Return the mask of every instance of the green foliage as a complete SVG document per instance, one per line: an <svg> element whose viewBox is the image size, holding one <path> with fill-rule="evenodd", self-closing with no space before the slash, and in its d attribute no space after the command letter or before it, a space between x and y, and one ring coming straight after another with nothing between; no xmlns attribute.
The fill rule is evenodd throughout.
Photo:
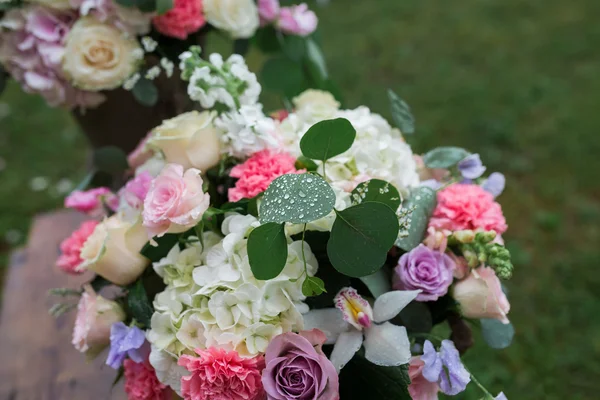
<svg viewBox="0 0 600 400"><path fill-rule="evenodd" d="M22 4L22 0L9 0L5 2L0 2L0 12L4 11L9 10L12 8L20 7ZM1 94L2 90L0 90Z"/></svg>
<svg viewBox="0 0 600 400"><path fill-rule="evenodd" d="M158 101L159 95L158 90L154 83L146 78L142 77L136 83L132 90L132 93L135 99L141 104L145 106L150 107L154 106Z"/></svg>
<svg viewBox="0 0 600 400"><path fill-rule="evenodd" d="M234 41L233 48L233 52L240 55L245 56L248 51L250 47L250 40L248 39L238 39Z"/></svg>
<svg viewBox="0 0 600 400"><path fill-rule="evenodd" d="M149 242L144 245L139 254L141 254L153 262L156 262L165 257L168 253L178 242L180 235L178 234L166 234L161 237L155 237L153 240L157 243L156 247Z"/></svg>
<svg viewBox="0 0 600 400"><path fill-rule="evenodd" d="M157 14L161 15L167 12L173 8L174 4L174 0L156 0L156 10Z"/></svg>
<svg viewBox="0 0 600 400"><path fill-rule="evenodd" d="M327 252L333 266L340 272L351 277L361 277L373 274L383 266L389 250L393 245L397 237L399 228L398 220L394 211L383 203L371 202L365 202L336 213L336 219L333 225L330 238L327 245Z"/></svg>
<svg viewBox="0 0 600 400"><path fill-rule="evenodd" d="M410 378L408 374L408 365L403 365L396 367L386 367L378 366L372 363L365 358L362 351L359 351L344 368L340 371L340 398L346 400L382 399L407 400L412 400L407 387L410 383Z"/></svg>
<svg viewBox="0 0 600 400"><path fill-rule="evenodd" d="M288 222L297 224L310 222L322 218L331 212L335 204L335 194L327 182L317 175L307 173L305 174L289 174L283 175L274 180L265 192L260 209L260 222L274 222L279 223Z"/></svg>
<svg viewBox="0 0 600 400"><path fill-rule="evenodd" d="M364 276L359 279L367 286L367 287L375 299L376 298L383 294L388 292L392 290L391 283L391 278L388 273L386 269L383 268L370 275Z"/></svg>
<svg viewBox="0 0 600 400"><path fill-rule="evenodd" d="M266 61L260 74L261 81L264 87L275 92L283 95L289 99L299 94L307 88L303 70L300 64L284 56L277 56Z"/></svg>
<svg viewBox="0 0 600 400"><path fill-rule="evenodd" d="M93 158L93 163L96 169L100 171L115 175L121 174L129 168L129 166L126 153L121 149L115 146L105 146L94 151Z"/></svg>
<svg viewBox="0 0 600 400"><path fill-rule="evenodd" d="M153 309L147 295L142 279L138 279L135 283L130 286L127 296L127 302L129 310L133 318L145 327L149 327L151 318L153 313Z"/></svg>
<svg viewBox="0 0 600 400"><path fill-rule="evenodd" d="M122 365L117 371L117 373L112 383L112 388L114 388L124 376L124 368Z"/></svg>
<svg viewBox="0 0 600 400"><path fill-rule="evenodd" d="M3 67L0 64L0 96L6 87L7 82L9 78L9 74L5 71Z"/></svg>
<svg viewBox="0 0 600 400"><path fill-rule="evenodd" d="M491 348L498 349L503 349L508 347L512 342L515 333L514 328L511 323L505 324L495 319L480 319L481 324L482 334L485 341Z"/></svg>
<svg viewBox="0 0 600 400"><path fill-rule="evenodd" d="M295 166L295 168L299 170L304 169L310 172L318 171L317 170L318 166L317 165L313 160L304 156L300 156L296 161Z"/></svg>
<svg viewBox="0 0 600 400"><path fill-rule="evenodd" d="M430 168L442 168L444 169L452 167L462 160L470 154L467 150L457 147L439 147L430 151L423 155L423 161L426 166Z"/></svg>
<svg viewBox="0 0 600 400"><path fill-rule="evenodd" d="M401 197L397 189L391 183L377 179L373 179L368 181L360 183L352 192L352 197L353 203L358 204L364 202L373 201L383 203L389 206L393 210L397 210L401 203Z"/></svg>
<svg viewBox="0 0 600 400"><path fill-rule="evenodd" d="M396 245L405 251L409 251L418 246L423 240L429 220L437 203L435 190L425 187L419 187L411 192L411 197L403 203L403 208L412 209L410 228L408 228L408 236L401 238L396 241Z"/></svg>
<svg viewBox="0 0 600 400"><path fill-rule="evenodd" d="M306 41L306 63L309 74L313 81L316 82L319 88L326 90L325 86L328 79L329 79L329 75L325 59L320 47L313 39L309 38Z"/></svg>
<svg viewBox="0 0 600 400"><path fill-rule="evenodd" d="M98 275L96 275L89 284L95 292L100 292L103 288L107 286L112 285L112 283L104 278Z"/></svg>
<svg viewBox="0 0 600 400"><path fill-rule="evenodd" d="M305 296L309 297L314 296L318 296L327 291L325 288L325 284L323 280L317 277L313 277L307 276L302 285L302 292Z"/></svg>
<svg viewBox="0 0 600 400"><path fill-rule="evenodd" d="M262 52L267 54L274 53L280 51L280 44L277 38L277 33L274 26L270 25L263 28L258 29L254 36L251 40L252 40L252 44L259 48Z"/></svg>
<svg viewBox="0 0 600 400"><path fill-rule="evenodd" d="M262 225L256 228L250 233L247 244L249 261L252 272L255 277L260 280L268 280L277 277L285 267L288 254L287 240L285 235L284 224L271 222Z"/></svg>
<svg viewBox="0 0 600 400"><path fill-rule="evenodd" d="M423 302L413 301L406 306L394 321L399 323L398 324L406 327L409 332L429 333L433 326L433 320L432 315L427 305Z"/></svg>
<svg viewBox="0 0 600 400"><path fill-rule="evenodd" d="M157 0L116 0L117 3L125 7L131 8L133 7L137 8L141 11L146 12L154 12L157 8Z"/></svg>
<svg viewBox="0 0 600 400"><path fill-rule="evenodd" d="M390 102L391 108L392 117L395 124L400 130L404 134L413 134L415 130L415 120L410 108L408 104L398 96L395 92L388 88L388 97Z"/></svg>
<svg viewBox="0 0 600 400"><path fill-rule="evenodd" d="M350 149L356 137L356 131L350 122L342 117L337 119L321 121L312 126L305 134L300 141L300 148L304 156L314 160L320 160L325 161Z"/></svg>

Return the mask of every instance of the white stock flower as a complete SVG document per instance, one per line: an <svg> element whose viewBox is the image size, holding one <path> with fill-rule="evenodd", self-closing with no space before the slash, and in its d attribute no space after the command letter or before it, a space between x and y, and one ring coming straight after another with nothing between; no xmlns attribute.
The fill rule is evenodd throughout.
<svg viewBox="0 0 600 400"><path fill-rule="evenodd" d="M203 0L203 7L207 22L219 29L226 31L234 38L250 38L259 27L259 16L257 7L254 0Z"/></svg>

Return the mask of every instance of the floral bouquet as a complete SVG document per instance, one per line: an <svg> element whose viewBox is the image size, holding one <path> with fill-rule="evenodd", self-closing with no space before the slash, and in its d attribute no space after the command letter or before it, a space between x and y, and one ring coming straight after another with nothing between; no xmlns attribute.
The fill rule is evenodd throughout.
<svg viewBox="0 0 600 400"><path fill-rule="evenodd" d="M343 109L331 93L311 89L292 99L289 109L265 115L258 100L261 87L237 54L226 60L214 53L206 61L196 46L181 55L182 78L188 82L188 95L209 110L189 112L165 121L126 159L109 152L96 159L97 168L112 177L112 186L74 191L64 204L91 216L62 245L57 265L68 274L90 271L97 275L80 290L53 289L55 295L80 297L78 304L60 302L51 311L55 316L77 307L73 339L74 348L93 358L108 348L106 364L120 372L130 399L259 400L408 399L436 399L439 392L456 396L472 381L483 390L485 399L505 399L491 395L462 364L460 357L472 344L471 327L479 328L490 346L501 349L510 343L513 331L506 316L510 307L499 280L510 278L513 267L501 236L508 228L500 206L495 199L503 191L504 179L498 172L487 176L479 156L457 147L440 147L417 157L403 138L415 129L409 107L394 92L389 92L396 129L369 108Z"/></svg>

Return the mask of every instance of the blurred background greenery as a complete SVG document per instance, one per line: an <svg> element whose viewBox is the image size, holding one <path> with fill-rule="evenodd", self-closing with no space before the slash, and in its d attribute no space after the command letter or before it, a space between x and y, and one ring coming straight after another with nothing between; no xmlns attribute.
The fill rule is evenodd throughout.
<svg viewBox="0 0 600 400"><path fill-rule="evenodd" d="M328 7L319 8L321 39L331 74L342 89L348 108L364 104L389 118L390 114L385 89L392 88L411 105L417 120L417 134L408 139L417 153L442 145L458 145L480 153L489 170L506 173L509 186L500 199L511 229L505 236L517 268L513 279L507 284L512 305L511 319L517 331L513 345L504 351L490 350L481 341L466 355L466 364L494 394L503 389L509 399L597 399L600 392L600 237L600 111L600 23L600 3L596 0L455 0L332 0ZM24 244L31 216L60 206L63 197L85 173L88 155L85 139L67 112L46 108L42 99L25 95L12 83L0 99L0 265L5 266L10 248ZM457 398L480 399L482 394L473 386ZM252 64L258 68L259 57L251 53Z"/></svg>

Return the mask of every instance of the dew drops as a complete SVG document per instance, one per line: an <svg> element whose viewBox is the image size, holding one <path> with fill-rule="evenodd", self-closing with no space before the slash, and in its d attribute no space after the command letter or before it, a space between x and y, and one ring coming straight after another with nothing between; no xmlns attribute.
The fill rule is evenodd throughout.
<svg viewBox="0 0 600 400"><path fill-rule="evenodd" d="M309 177L305 180L309 183L312 183L313 179L310 177Z"/></svg>
<svg viewBox="0 0 600 400"><path fill-rule="evenodd" d="M306 197L306 193L304 191L300 190L299 189L298 195L303 198Z"/></svg>
<svg viewBox="0 0 600 400"><path fill-rule="evenodd" d="M290 195L289 197L289 194L286 193L284 196L284 199L287 199L285 200L289 199Z"/></svg>

